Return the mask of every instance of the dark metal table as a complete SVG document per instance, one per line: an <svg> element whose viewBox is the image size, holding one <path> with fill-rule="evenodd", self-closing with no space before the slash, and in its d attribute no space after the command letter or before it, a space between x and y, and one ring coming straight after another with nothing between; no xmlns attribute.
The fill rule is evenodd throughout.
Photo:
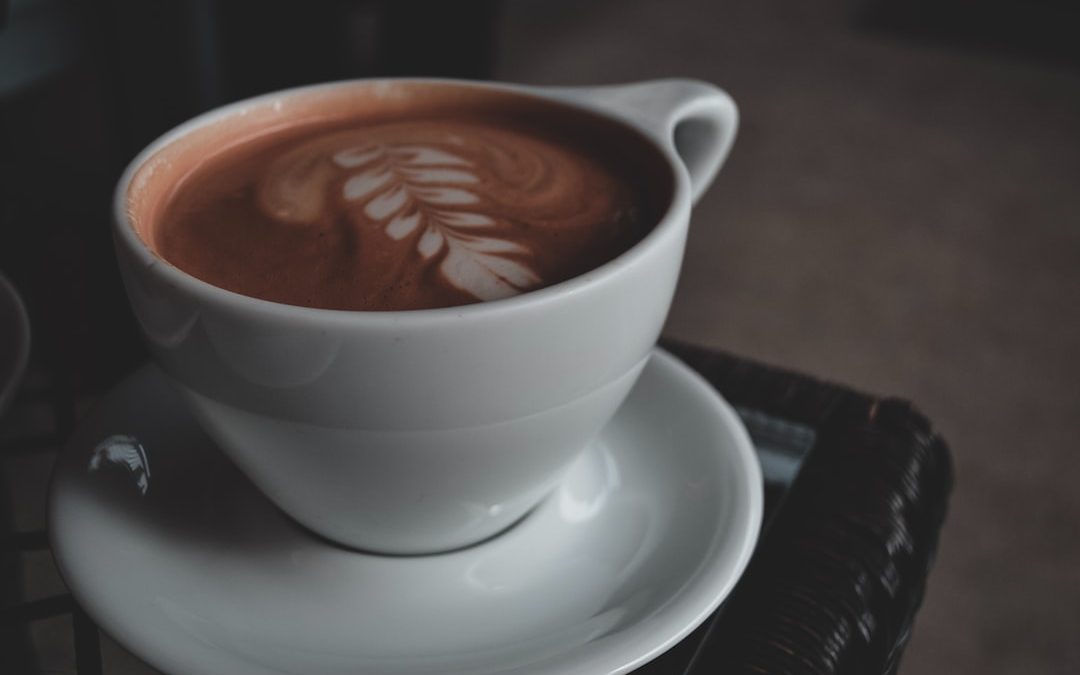
<svg viewBox="0 0 1080 675"><path fill-rule="evenodd" d="M719 352L667 341L665 346L704 375L737 408L757 447L766 479L766 515L761 541L747 572L725 604L686 640L637 672L649 675L723 673L815 674L820 673L895 673L925 588L951 488L952 466L948 448L926 420L906 401L877 398ZM18 597L20 558L48 548L44 531L12 532L6 515L7 495L0 494L0 582L4 591L0 620L0 673L38 673L38 659L29 636L32 623L60 615L70 615L75 672L85 675L103 672L98 630L66 593L27 601ZM16 434L3 442L0 479L9 458L27 453L55 453L75 421L75 400L60 378L29 381L16 405L50 407L52 427L28 436Z"/></svg>

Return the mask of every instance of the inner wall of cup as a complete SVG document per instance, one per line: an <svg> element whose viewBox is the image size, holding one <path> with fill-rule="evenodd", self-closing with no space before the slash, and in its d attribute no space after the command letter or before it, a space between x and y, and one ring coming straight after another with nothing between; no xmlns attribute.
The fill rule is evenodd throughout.
<svg viewBox="0 0 1080 675"><path fill-rule="evenodd" d="M643 201L655 225L662 221L672 204L676 180L670 164L660 150L644 135L618 121L551 100L481 85L407 81L371 81L319 86L267 95L218 110L196 119L165 136L159 146L134 170L125 195L125 215L141 241L153 252L155 245L155 224L162 209L186 177L219 154L287 127L332 124L349 119L376 122L407 120L449 112L458 115L478 114L489 118L503 116L517 123L529 124L541 129L556 125L571 131L598 152L610 151L631 164L628 170L641 180L636 184L647 186Z"/></svg>

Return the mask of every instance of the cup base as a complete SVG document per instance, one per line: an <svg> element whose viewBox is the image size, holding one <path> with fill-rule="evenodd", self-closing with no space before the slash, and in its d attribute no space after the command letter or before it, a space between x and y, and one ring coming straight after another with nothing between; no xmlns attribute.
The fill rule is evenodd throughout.
<svg viewBox="0 0 1080 675"><path fill-rule="evenodd" d="M179 385L198 423L236 465L272 502L304 527L345 548L388 555L423 555L457 550L491 539L520 521L548 496L574 461L614 415L645 366L647 358L614 381L567 404L529 416L495 424L457 429L420 431L343 429L306 424L243 410Z"/></svg>
<svg viewBox="0 0 1080 675"><path fill-rule="evenodd" d="M330 546L354 553L389 558L400 558L404 559L446 555L466 551L484 546L510 534L515 530L527 526L527 521L542 509L558 488L557 484L535 505L529 509L522 515L494 533L476 541L466 543L449 548L436 550L411 552L389 551L353 546L327 537L297 521L282 510L282 514L310 534Z"/></svg>

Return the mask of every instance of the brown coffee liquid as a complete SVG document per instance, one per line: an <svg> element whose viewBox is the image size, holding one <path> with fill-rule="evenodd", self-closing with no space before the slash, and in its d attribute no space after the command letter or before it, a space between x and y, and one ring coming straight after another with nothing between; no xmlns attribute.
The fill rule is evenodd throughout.
<svg viewBox="0 0 1080 675"><path fill-rule="evenodd" d="M213 285L250 296L300 306L355 310L402 310L453 306L503 298L551 285L594 269L635 245L658 220L657 205L643 183L651 177L639 170L640 152L628 162L623 146L570 115L533 114L541 111L488 103L483 106L449 105L392 116L372 112L354 117L279 126L210 154L183 175L155 214L150 241L157 254L180 269Z"/></svg>

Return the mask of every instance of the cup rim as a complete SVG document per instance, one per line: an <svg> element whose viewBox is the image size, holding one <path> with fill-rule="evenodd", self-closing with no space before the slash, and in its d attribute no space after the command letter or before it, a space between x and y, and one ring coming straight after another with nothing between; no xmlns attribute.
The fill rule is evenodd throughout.
<svg viewBox="0 0 1080 675"><path fill-rule="evenodd" d="M612 110L560 94L566 89L513 83L475 81L449 78L396 77L347 79L282 89L233 102L202 113L168 130L145 147L126 165L113 192L113 234L117 245L126 248L148 272L162 277L170 285L202 300L238 313L249 313L283 319L311 320L352 325L401 325L437 321L469 319L536 309L615 281L626 274L662 240L677 234L682 216L688 217L691 202L688 176L677 155L672 140L658 138L654 132ZM157 255L137 232L127 209L129 188L137 171L161 150L196 130L286 97L297 97L343 87L374 87L401 83L442 85L498 91L540 100L596 116L638 137L664 159L671 176L671 196L656 223L641 240L610 260L584 273L542 288L495 300L428 309L384 310L331 309L289 304L242 294L219 287L192 275Z"/></svg>

